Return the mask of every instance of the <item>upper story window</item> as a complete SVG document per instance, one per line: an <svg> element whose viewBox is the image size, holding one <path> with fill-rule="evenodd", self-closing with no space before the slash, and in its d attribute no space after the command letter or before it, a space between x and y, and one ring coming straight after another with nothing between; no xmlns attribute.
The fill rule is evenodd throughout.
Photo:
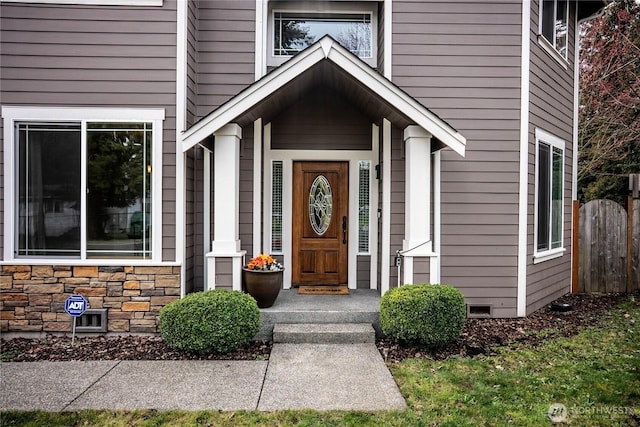
<svg viewBox="0 0 640 427"><path fill-rule="evenodd" d="M376 54L377 50L377 17L375 4L357 3L330 4L321 2L304 4L305 8L286 2L274 2L270 7L268 65L277 66L326 35L330 35L343 46L372 66L377 66Z"/></svg>
<svg viewBox="0 0 640 427"><path fill-rule="evenodd" d="M540 33L546 42L565 60L567 59L568 39L568 0L542 0L540 4Z"/></svg>

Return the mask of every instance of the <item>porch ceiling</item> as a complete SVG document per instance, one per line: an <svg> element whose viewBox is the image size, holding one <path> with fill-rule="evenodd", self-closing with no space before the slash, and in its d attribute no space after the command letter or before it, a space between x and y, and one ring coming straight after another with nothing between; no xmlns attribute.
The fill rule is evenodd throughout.
<svg viewBox="0 0 640 427"><path fill-rule="evenodd" d="M397 126L403 128L415 122L397 110L387 101L361 84L355 79L330 61L325 59L315 65L288 84L277 90L271 95L258 103L249 110L232 120L243 127L262 117L264 122L268 122L289 107L302 99L315 87L321 87L331 89L340 94L355 107L374 122L378 122L383 118L387 118Z"/></svg>
<svg viewBox="0 0 640 427"><path fill-rule="evenodd" d="M242 126L248 125L261 117L265 123L302 98L316 86L326 87L340 93L348 101L374 122L379 122L385 117L401 129L409 125L419 125L431 134L438 148L448 146L461 155L465 152L466 139L447 123L438 117L390 81L341 46L329 36L326 36L297 55L287 62L245 89L195 124L183 134L183 152L204 140L228 123L236 123Z"/></svg>

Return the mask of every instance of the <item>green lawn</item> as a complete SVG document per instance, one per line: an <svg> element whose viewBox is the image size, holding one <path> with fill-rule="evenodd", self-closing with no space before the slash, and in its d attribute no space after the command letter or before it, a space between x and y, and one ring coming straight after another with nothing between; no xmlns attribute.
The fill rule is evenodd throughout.
<svg viewBox="0 0 640 427"><path fill-rule="evenodd" d="M502 351L495 357L455 358L445 361L413 359L389 366L409 405L408 410L376 413L349 412L284 411L271 413L254 412L174 411L87 411L58 413L7 411L0 414L0 426L86 426L90 425L125 426L195 425L202 426L288 426L433 426L552 426L547 414L551 404L563 404L566 411L563 425L584 426L617 426L640 425L640 303L627 302L598 325L569 338L553 339L535 348L520 348Z"/></svg>

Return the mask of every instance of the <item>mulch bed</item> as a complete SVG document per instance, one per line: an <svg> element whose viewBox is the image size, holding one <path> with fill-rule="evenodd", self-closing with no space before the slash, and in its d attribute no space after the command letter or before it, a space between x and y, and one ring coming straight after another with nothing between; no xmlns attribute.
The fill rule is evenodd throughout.
<svg viewBox="0 0 640 427"><path fill-rule="evenodd" d="M378 340L377 346L386 361L392 363L408 358L420 357L443 360L455 355L466 357L494 354L498 347L526 344L534 346L544 341L562 336L570 336L589 326L596 326L602 322L605 314L622 302L630 299L640 304L639 295L567 295L555 302L571 304L573 310L567 314L551 310L549 306L541 309L525 318L495 319L468 319L460 337L455 343L434 352L421 348L399 344L386 339ZM273 344L267 341L255 341L231 353L199 355L182 352L172 349L158 336L125 336L76 338L76 345L71 346L71 337L51 336L36 339L18 338L0 341L0 361L75 361L98 360L267 360Z"/></svg>

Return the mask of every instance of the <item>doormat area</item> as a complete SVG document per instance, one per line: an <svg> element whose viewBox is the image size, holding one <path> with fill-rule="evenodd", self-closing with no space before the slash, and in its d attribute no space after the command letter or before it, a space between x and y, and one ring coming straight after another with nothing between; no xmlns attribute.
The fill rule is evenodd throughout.
<svg viewBox="0 0 640 427"><path fill-rule="evenodd" d="M349 288L345 285L302 285L298 287L298 294L303 295L349 295Z"/></svg>

